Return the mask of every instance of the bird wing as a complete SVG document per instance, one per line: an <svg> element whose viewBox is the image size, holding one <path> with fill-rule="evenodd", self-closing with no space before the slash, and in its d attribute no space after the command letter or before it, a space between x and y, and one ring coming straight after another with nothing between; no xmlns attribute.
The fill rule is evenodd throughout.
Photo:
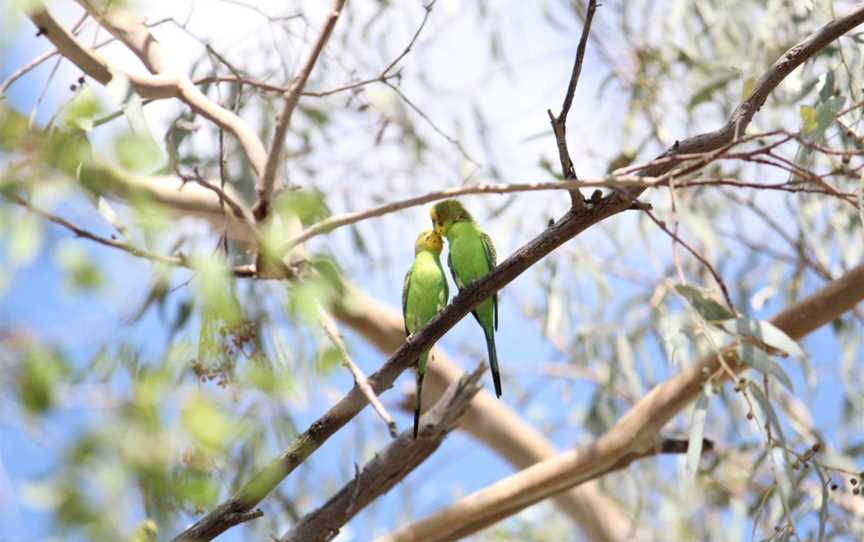
<svg viewBox="0 0 864 542"><path fill-rule="evenodd" d="M494 245L490 237L486 233L481 231L480 234L480 238L484 249L485 255L490 271L497 265L497 254L495 250ZM498 323L498 296L497 293L492 296L494 311L494 327L497 331Z"/></svg>
<svg viewBox="0 0 864 542"><path fill-rule="evenodd" d="M447 263L454 281L456 284L458 289L460 290L464 288L464 283L460 279L454 267L452 258L453 252L452 253L452 246L451 249L448 253Z"/></svg>
<svg viewBox="0 0 864 542"><path fill-rule="evenodd" d="M403 281L402 298L403 323L406 336L410 335L408 328L407 303L410 286L411 273L413 269L413 264L412 267L406 274Z"/></svg>

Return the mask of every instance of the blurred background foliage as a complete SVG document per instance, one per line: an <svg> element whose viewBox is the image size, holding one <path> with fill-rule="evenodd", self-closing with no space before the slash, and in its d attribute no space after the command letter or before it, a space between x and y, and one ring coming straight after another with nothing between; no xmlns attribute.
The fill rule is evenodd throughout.
<svg viewBox="0 0 864 542"><path fill-rule="evenodd" d="M226 497L351 387L336 350L316 325L317 309L346 301L345 279L396 308L417 230L429 227L425 208L414 208L355 224L309 241L305 249L316 271L289 283L234 278L228 270L253 258L221 228L168 208L135 186L136 175L217 179L246 203L254 203L255 174L235 139L173 100L146 103L120 82L103 88L55 56L3 89L0 111L0 303L0 505L3 524L17 523L10 537L109 540L170 536ZM267 242L284 243L292 216L309 225L323 218L465 183L538 181L561 177L546 110L560 108L584 15L581 1L493 2L437 1L410 53L388 72L383 71L405 48L425 18L423 2L351 1L307 87L295 113L280 173L290 185L276 202ZM550 255L503 291L499 346L507 403L562 448L586 444L609 428L646 391L742 331L710 324L723 294L707 268L640 212L606 220ZM600 481L604 491L655 540L787 539L784 506L790 508L801 540L812 539L823 523L831 540L864 537L863 501L852 494L862 448L861 316L857 309L803 341L804 354L783 358L751 350L749 362L772 377L771 396L758 404L760 420L776 416L782 446L802 455L818 442L823 450L804 467L781 457L773 469L765 432L746 418L752 406L730 386L707 388L696 415L685 411L665 432L681 438L703 433L717 444L692 473L683 457L647 459ZM862 34L853 30L786 78L758 114L748 132L796 131L823 151L793 139L775 147L772 161L747 159L747 152L780 138L754 139L707 167L700 177L731 178L752 186L708 185L646 191L654 213L718 270L739 316L761 321L862 261L861 215L853 200L807 192L794 167L816 174L841 194L860 194L861 110L836 115L862 99ZM676 0L668 2L606 0L598 12L568 129L577 174L586 179L653 158L676 141L722 125L762 73L789 47L852 4L819 0ZM279 86L287 85L318 29L326 3L209 1L131 4L204 94L238 114L267 142L281 104L278 92L212 78L234 75ZM455 434L426 464L348 525L340 540L367 540L506 475L511 468L465 435ZM371 410L358 417L263 502L264 516L224 536L226 540L279 533L334 492L390 438ZM465 197L505 258L568 209L567 194L547 192ZM562 540L579 536L571 522L550 504L540 504L475 536L479 540ZM48 49L14 1L3 6L0 80ZM468 368L486 354L473 322L461 323L439 343ZM63 217L87 232L185 263L180 268L94 244L33 210ZM349 350L364 372L372 372L386 359L345 327ZM382 397L404 429L411 419L397 407L413 376ZM78 28L85 44L100 44L107 35L89 20ZM52 6L70 28L82 15L71 1ZM133 65L116 42L101 48L112 61ZM795 354L781 336L768 344Z"/></svg>

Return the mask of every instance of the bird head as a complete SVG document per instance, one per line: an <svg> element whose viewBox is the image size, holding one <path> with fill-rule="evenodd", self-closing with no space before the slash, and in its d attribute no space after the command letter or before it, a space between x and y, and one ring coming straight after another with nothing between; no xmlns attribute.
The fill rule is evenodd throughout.
<svg viewBox="0 0 864 542"><path fill-rule="evenodd" d="M440 235L447 235L452 225L457 222L464 221L471 221L473 218L460 202L454 199L450 199L441 201L434 205L430 211L430 216L436 232Z"/></svg>
<svg viewBox="0 0 864 542"><path fill-rule="evenodd" d="M424 230L419 235L415 243L415 255L423 251L429 251L439 255L443 247L443 240L439 234L432 230Z"/></svg>

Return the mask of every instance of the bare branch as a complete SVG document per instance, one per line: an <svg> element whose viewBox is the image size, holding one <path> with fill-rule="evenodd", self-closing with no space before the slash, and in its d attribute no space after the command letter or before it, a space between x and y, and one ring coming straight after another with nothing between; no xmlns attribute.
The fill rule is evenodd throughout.
<svg viewBox="0 0 864 542"><path fill-rule="evenodd" d="M280 251L285 252L311 238L350 224L391 213L404 209L452 197L473 194L500 194L518 192L553 190L570 190L571 188L557 181L546 182L503 184L487 184L460 186L430 193L378 206L370 209L327 218L309 227L283 245ZM636 176L623 176L608 180L601 180L584 183L587 186L617 186L621 187L646 186L654 180Z"/></svg>
<svg viewBox="0 0 864 542"><path fill-rule="evenodd" d="M425 12L422 20L411 39L403 50L381 73L381 78L387 76L391 71L403 58L409 54L425 26L430 16L432 9L437 1L438 0L431 0L429 3L423 6Z"/></svg>
<svg viewBox="0 0 864 542"><path fill-rule="evenodd" d="M289 531L281 538L281 542L309 542L330 540L352 518L369 504L388 491L430 456L437 449L468 407L472 399L481 388L479 380L485 370L485 365L481 364L471 373L466 373L450 385L439 400L422 418L419 438L415 440L410 431L405 431L385 449L377 454L350 482L318 509L306 515Z"/></svg>
<svg viewBox="0 0 864 542"><path fill-rule="evenodd" d="M355 384L363 393L375 411L385 423L391 436L395 439L398 435L396 423L374 392L365 376L351 358L332 317L319 304L318 315L320 324L323 330L330 340L338 350L343 363L349 370L354 378Z"/></svg>
<svg viewBox="0 0 864 542"><path fill-rule="evenodd" d="M578 180L568 149L566 139L566 123L580 75L592 21L597 7L597 0L589 0L585 20L568 86L561 111L557 117L553 114L551 110L547 110L555 137L562 169L562 174L566 180ZM572 205L577 208L584 208L586 204L578 188L571 191Z"/></svg>
<svg viewBox="0 0 864 542"><path fill-rule="evenodd" d="M2 195L14 203L23 207L37 215L74 233L78 237L84 238L102 245L117 249L134 256L148 260L152 262L190 269L194 269L188 259L182 256L165 256L145 250L130 243L98 235L90 231L80 227L59 216L34 206L29 202L12 193ZM249 278L258 276L255 266L239 265L229 269L230 274L238 278ZM290 270L286 270L289 275L295 273Z"/></svg>
<svg viewBox="0 0 864 542"><path fill-rule="evenodd" d="M731 299L726 285L722 278L711 263L677 235L674 231L669 230L665 223L657 218L650 210L645 210L645 212L655 224L673 239L673 241L680 244L698 260L709 271L722 292L728 308L734 312L734 305Z"/></svg>
<svg viewBox="0 0 864 542"><path fill-rule="evenodd" d="M708 374L716 382L720 382L727 376L717 355L712 353L664 383L655 387L631 408L611 430L586 447L562 453L497 482L418 522L401 529L379 541L393 542L407 540L440 541L457 539L475 532L561 491L602 475L655 447L658 433L666 423L698 396ZM812 295L789 307L772 319L772 323L794 339L799 339L842 315L864 299L864 266L858 266ZM733 347L723 349L724 361L739 371L746 369L746 365L739 363Z"/></svg>
<svg viewBox="0 0 864 542"><path fill-rule="evenodd" d="M289 127L292 114L298 103L302 92L321 53L329 38L347 0L335 0L332 8L318 37L311 50L300 72L293 80L284 96L285 101L282 112L279 116L266 158L265 167L259 178L257 189L258 199L253 209L253 213L258 221L265 219L269 212L270 199L274 189L277 168L281 158L283 144Z"/></svg>
<svg viewBox="0 0 864 542"><path fill-rule="evenodd" d="M417 114L437 133L446 140L458 150L465 160L476 166L477 162L470 155L459 140L449 135L442 129L419 107L412 101L397 87L388 81L383 81L384 84L393 90L402 101Z"/></svg>
<svg viewBox="0 0 864 542"><path fill-rule="evenodd" d="M134 256L144 258L159 263L175 266L189 267L184 258L164 256L144 250L129 243L100 236L78 226L61 217L34 206L29 202L13 193L3 193L5 198L39 216L72 232L77 236L110 247L126 252Z"/></svg>
<svg viewBox="0 0 864 542"><path fill-rule="evenodd" d="M80 42L76 37L59 24L47 10L39 9L29 14L31 20L39 30L57 49L61 55L68 59L91 77L102 84L107 84L115 74L120 73L127 77L138 93L144 97L161 98L167 98L176 96L176 82L173 78L167 77L142 76L127 74L110 66L106 59Z"/></svg>

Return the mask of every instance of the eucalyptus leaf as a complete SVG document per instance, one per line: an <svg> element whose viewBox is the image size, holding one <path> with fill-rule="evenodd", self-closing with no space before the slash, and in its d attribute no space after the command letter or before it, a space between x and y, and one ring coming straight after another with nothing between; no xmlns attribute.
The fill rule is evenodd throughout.
<svg viewBox="0 0 864 542"><path fill-rule="evenodd" d="M782 367L766 353L750 344L745 343L739 346L738 351L738 356L741 361L764 374L773 377L791 392L795 391L791 380Z"/></svg>
<svg viewBox="0 0 864 542"><path fill-rule="evenodd" d="M675 290L689 301L695 310L707 321L712 323L726 321L736 317L733 313L712 299L708 297L700 290L694 287L687 285L676 285Z"/></svg>
<svg viewBox="0 0 864 542"><path fill-rule="evenodd" d="M703 390L696 402L691 415L688 438L688 445L686 457L686 473L688 480L693 481L696 476L702 452L704 431L709 401L707 393Z"/></svg>
<svg viewBox="0 0 864 542"><path fill-rule="evenodd" d="M766 320L755 320L744 317L740 317L733 320L728 320L718 324L723 330L771 354L790 355L803 359L807 356L798 343L791 338L784 332Z"/></svg>

